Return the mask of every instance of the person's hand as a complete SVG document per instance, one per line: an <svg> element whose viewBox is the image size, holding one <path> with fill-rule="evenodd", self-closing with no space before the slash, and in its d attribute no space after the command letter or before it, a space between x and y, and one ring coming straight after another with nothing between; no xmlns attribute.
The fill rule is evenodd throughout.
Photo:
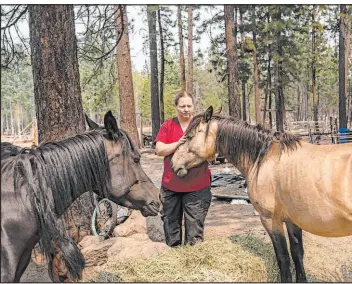
<svg viewBox="0 0 352 284"><path fill-rule="evenodd" d="M187 139L185 135L183 135L178 142L178 146L179 146L183 144L187 141Z"/></svg>

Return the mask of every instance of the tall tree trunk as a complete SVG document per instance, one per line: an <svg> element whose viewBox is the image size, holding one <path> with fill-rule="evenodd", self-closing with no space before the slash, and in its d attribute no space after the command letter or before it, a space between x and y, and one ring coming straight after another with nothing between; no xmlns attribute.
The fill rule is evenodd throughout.
<svg viewBox="0 0 352 284"><path fill-rule="evenodd" d="M348 114L349 118L349 124L350 122L349 128L351 128L352 126L352 92L351 83L351 79L350 77L349 84L349 88L348 105L349 110Z"/></svg>
<svg viewBox="0 0 352 284"><path fill-rule="evenodd" d="M9 117L8 119L9 114L7 115L6 116L6 128L7 126L6 130L8 136L9 134Z"/></svg>
<svg viewBox="0 0 352 284"><path fill-rule="evenodd" d="M313 4L313 8L311 13L312 21L312 67L311 65L312 71L312 81L313 101L313 119L315 123L315 131L319 133L318 118L318 101L317 92L316 71L316 56L317 58L316 49L316 41L317 33L315 24L316 20L315 18L317 10L317 6Z"/></svg>
<svg viewBox="0 0 352 284"><path fill-rule="evenodd" d="M266 89L264 102L263 119L263 124L265 124L266 118L267 107L270 109L269 114L269 121L270 129L272 129L271 102L271 96L272 92L271 87L271 65L272 55L271 44L269 44L268 47L268 57L267 76L267 84ZM270 14L270 10L268 7L267 16L267 23L270 24L270 18L271 12ZM268 97L269 99L269 108L268 105Z"/></svg>
<svg viewBox="0 0 352 284"><path fill-rule="evenodd" d="M1 136L4 132L4 127L3 129L4 125L4 122L6 118L6 114L4 112L2 108L1 110L1 115L0 113L1 117L1 131L0 129L1 133L0 132Z"/></svg>
<svg viewBox="0 0 352 284"><path fill-rule="evenodd" d="M79 75L77 53L77 43L75 33L73 5L29 5L30 42L31 46L36 113L38 124L38 135L39 143L61 139L84 131L85 127L81 94Z"/></svg>
<svg viewBox="0 0 352 284"><path fill-rule="evenodd" d="M272 110L272 94L271 87L271 83L270 81L269 96L269 109ZM269 111L269 125L270 129L273 129L273 116L272 111Z"/></svg>
<svg viewBox="0 0 352 284"><path fill-rule="evenodd" d="M183 32L182 25L183 27L182 20L182 5L178 5L178 19L177 17L178 29L179 42L180 52L180 57L181 77L181 88L182 90L186 90L186 86L185 67L184 49L183 42Z"/></svg>
<svg viewBox="0 0 352 284"><path fill-rule="evenodd" d="M158 80L158 73L157 50L156 25L156 11L158 10L158 6L154 5L148 5L147 10L147 15L149 32L150 54L151 81L150 89L151 91L151 102L152 124L152 137L153 142L160 128L160 114L159 103Z"/></svg>
<svg viewBox="0 0 352 284"><path fill-rule="evenodd" d="M276 94L275 98L276 106L276 127L278 131L284 131L284 121L285 113L284 115L285 109L284 105L283 82L283 54L281 34L281 30L279 28L276 32L276 43L277 47L276 52L278 57L275 66L276 72L275 76L276 80ZM279 5L274 15L277 22L281 22L281 8Z"/></svg>
<svg viewBox="0 0 352 284"><path fill-rule="evenodd" d="M263 124L265 124L266 118L266 114L268 98L269 97L271 101L271 49L270 51L271 47L269 44L269 56L268 60L267 77L267 84L266 89L264 102L263 119ZM269 110L269 116L271 112ZM268 108L271 110L271 107Z"/></svg>
<svg viewBox="0 0 352 284"><path fill-rule="evenodd" d="M238 76L237 63L237 40L234 34L235 32L234 9L234 5L224 5L225 30L226 42L226 50L228 65L228 91L229 111L229 115L240 120L241 116L241 112L240 97L237 91L237 80Z"/></svg>
<svg viewBox="0 0 352 284"><path fill-rule="evenodd" d="M300 121L301 119L301 97L300 86L298 83L297 88L297 121Z"/></svg>
<svg viewBox="0 0 352 284"><path fill-rule="evenodd" d="M253 43L254 47L253 52L253 78L255 94L255 109L256 123L259 124L261 123L260 101L259 87L258 76L258 67L257 52L256 31L256 21L255 17L256 17L255 9L255 5L253 5L252 10L252 16L253 36Z"/></svg>
<svg viewBox="0 0 352 284"><path fill-rule="evenodd" d="M241 52L240 57L243 61L245 56L245 50L244 52L245 46L244 29L243 24L244 26L243 17L243 9L240 4L239 8L240 18L240 24L241 42ZM247 120L246 109L246 80L244 79L241 80L242 90L242 118L245 122Z"/></svg>
<svg viewBox="0 0 352 284"><path fill-rule="evenodd" d="M116 53L117 51L117 63L118 79L119 89L120 111L120 125L128 134L138 148L140 148L140 141L137 130L135 104L133 83L129 41L128 28L127 8L126 5L115 5L116 14L116 37L119 38L122 32L123 33L117 46Z"/></svg>
<svg viewBox="0 0 352 284"><path fill-rule="evenodd" d="M16 120L17 124L17 135L20 135L21 131L21 121L20 106L19 104L16 104L15 107Z"/></svg>
<svg viewBox="0 0 352 284"><path fill-rule="evenodd" d="M191 94L193 93L193 10L192 5L189 5L188 8L188 75L187 82L188 80L187 87L187 92Z"/></svg>
<svg viewBox="0 0 352 284"><path fill-rule="evenodd" d="M303 115L303 121L305 121L309 120L308 116L309 112L308 113L309 99L309 95L308 97L309 89L310 75L309 73L310 69L309 60L307 60L306 71L305 88L304 87L303 110L304 108ZM307 50L306 50L308 57L309 55L310 50L309 48L309 44L307 44L306 47Z"/></svg>
<svg viewBox="0 0 352 284"><path fill-rule="evenodd" d="M251 124L251 114L250 101L250 97L251 89L248 88L248 84L247 87L247 103L248 113L247 111L248 115L247 114L248 118L248 123Z"/></svg>
<svg viewBox="0 0 352 284"><path fill-rule="evenodd" d="M341 15L339 21L339 128L347 128L346 102L347 96L347 77L348 63L347 50L348 52L347 44L348 40L347 21L346 17L347 9L345 4L340 4L340 13Z"/></svg>
<svg viewBox="0 0 352 284"><path fill-rule="evenodd" d="M12 102L10 98L10 114L11 130L11 136L14 136L15 135L14 128L14 122L13 115Z"/></svg>
<svg viewBox="0 0 352 284"><path fill-rule="evenodd" d="M242 118L245 122L247 120L246 109L246 84L245 80L242 80L242 109Z"/></svg>
<svg viewBox="0 0 352 284"><path fill-rule="evenodd" d="M160 98L160 114L161 124L163 123L165 118L164 117L164 86L165 66L165 59L164 42L162 25L161 20L161 6L159 6L158 13L159 34L160 36L160 52L161 50L160 59L161 63L160 64L160 94L159 92Z"/></svg>
<svg viewBox="0 0 352 284"><path fill-rule="evenodd" d="M28 11L29 15L30 41L35 103L38 131L38 139L40 143L48 141L53 141L77 134L85 131L85 126L81 94L77 52L77 43L75 34L74 13L73 5L29 5ZM90 218L94 208L91 202L90 193L85 193L76 202L72 204L70 208L73 212L73 221L77 228L82 227L88 235L90 231ZM76 233L78 232L71 232L71 236ZM84 211L80 212L83 206Z"/></svg>
<svg viewBox="0 0 352 284"><path fill-rule="evenodd" d="M351 105L349 93L350 80L348 80L348 76L349 64L351 41L351 32L352 22L350 18L351 14L350 10L347 9L346 13L347 13L346 17L345 18L346 29L345 50L346 55L345 58L345 92L347 103L346 112L347 110L346 119L346 124L348 121L348 116L350 116L350 122L351 120ZM350 8L348 9L351 9L351 5Z"/></svg>

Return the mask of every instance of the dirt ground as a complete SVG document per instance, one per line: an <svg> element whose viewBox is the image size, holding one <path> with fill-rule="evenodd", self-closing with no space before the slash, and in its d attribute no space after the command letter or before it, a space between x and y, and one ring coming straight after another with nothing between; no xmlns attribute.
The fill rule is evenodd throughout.
<svg viewBox="0 0 352 284"><path fill-rule="evenodd" d="M305 262L307 273L313 273L317 271L325 276L323 281L346 282L352 281L352 237L338 238L326 238L320 237L304 232ZM253 234L266 243L270 243L270 239L260 222L259 216L255 215L253 206L251 204L245 205L240 205L230 204L230 201L218 200L214 197L206 220L205 231L205 238L220 236L230 236L236 234ZM142 167L157 187L160 187L161 179L163 168L163 158L156 156L155 154L146 152L142 156ZM22 277L21 282L50 282L46 265L38 265L31 262L27 269ZM212 173L220 173L227 167L232 174L237 170L229 164L220 165L210 166ZM227 187L225 188L212 188L213 194L218 193L235 193L239 190L244 190Z"/></svg>

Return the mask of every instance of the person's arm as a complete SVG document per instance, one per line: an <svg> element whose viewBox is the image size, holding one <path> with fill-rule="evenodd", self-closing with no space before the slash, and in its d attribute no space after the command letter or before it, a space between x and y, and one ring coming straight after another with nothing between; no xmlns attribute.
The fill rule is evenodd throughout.
<svg viewBox="0 0 352 284"><path fill-rule="evenodd" d="M167 156L175 152L176 150L179 146L180 145L186 142L186 138L183 136L182 136L179 141L168 144L158 141L156 144L156 154L159 156Z"/></svg>

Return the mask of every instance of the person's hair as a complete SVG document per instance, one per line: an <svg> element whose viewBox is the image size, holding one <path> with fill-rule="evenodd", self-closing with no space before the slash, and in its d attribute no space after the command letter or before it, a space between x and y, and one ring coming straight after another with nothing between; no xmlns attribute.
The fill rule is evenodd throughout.
<svg viewBox="0 0 352 284"><path fill-rule="evenodd" d="M182 91L176 95L175 100L175 106L177 106L180 99L181 98L186 97L190 97L192 101L192 103L194 103L193 96L189 93L186 91Z"/></svg>

